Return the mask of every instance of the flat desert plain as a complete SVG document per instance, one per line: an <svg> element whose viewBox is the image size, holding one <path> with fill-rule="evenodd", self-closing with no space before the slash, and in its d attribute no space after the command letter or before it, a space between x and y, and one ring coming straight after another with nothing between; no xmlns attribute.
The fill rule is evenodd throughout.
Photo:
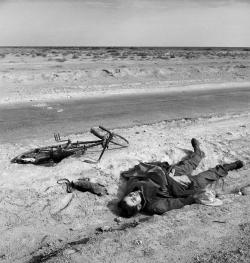
<svg viewBox="0 0 250 263"><path fill-rule="evenodd" d="M0 162L0 227L1 231L0 250L0 262L142 262L205 263L250 262L250 224L249 191L242 194L240 188L250 184L250 116L249 112L250 62L250 48L231 49L208 48L204 49L180 48L173 49L161 48L0 48L0 117L1 127ZM112 130L128 139L130 144L128 148L107 151L100 163L95 165L82 162L87 157L67 158L54 167L14 164L9 161L17 155L29 149L54 143L52 139L46 136L49 131L53 135L50 124L51 118L39 125L39 116L44 117L42 113L54 111L53 120L58 126L52 127L67 127L66 108L53 106L97 98L101 101L115 95L117 100L124 95L153 94L187 94L203 91L212 90L215 94L218 89L225 89L230 94L230 105L221 99L222 107L213 102L209 111L199 104L191 109L201 113L199 117L189 109L182 115L175 116L174 109L171 116L161 108L161 114L153 121L154 108L142 120L137 112L129 113L134 122L125 121L116 125L115 119L116 111L113 111ZM215 207L196 204L168 212L163 215L149 216L142 214L130 219L121 218L117 213L116 204L123 192L125 183L120 176L121 172L132 167L140 161L167 161L171 164L176 163L187 155L192 148L190 142L193 137L198 138L205 156L194 175L216 165L241 159L246 165L239 170L230 172L223 185L218 185L218 196L223 202L223 206ZM65 188L57 184L57 180L63 178L74 180L84 177L103 184L107 189L108 195L99 197L87 192L75 191L67 194ZM80 127L75 120L66 135L73 139L92 139L92 135L81 131ZM102 111L93 121L94 125L112 123ZM15 119L11 111L24 108L29 111ZM243 88L242 102L234 99L236 92ZM41 112L35 121L33 113L37 109ZM205 94L207 102L212 95ZM94 111L90 104L87 111ZM180 107L185 106L185 100ZM21 127L15 123L22 123Z"/></svg>

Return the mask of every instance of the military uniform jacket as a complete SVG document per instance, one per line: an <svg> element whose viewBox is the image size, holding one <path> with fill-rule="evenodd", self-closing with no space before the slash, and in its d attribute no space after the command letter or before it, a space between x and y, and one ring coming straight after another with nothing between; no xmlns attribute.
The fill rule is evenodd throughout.
<svg viewBox="0 0 250 263"><path fill-rule="evenodd" d="M194 203L194 200L192 196L178 198L171 193L171 189L174 183L175 184L177 183L168 176L169 171L171 167L167 162L163 163L159 162L152 163L141 163L137 165L133 168L127 171L122 173L121 175L128 180L127 185L127 190L125 194L126 195L132 191L141 190L143 199L142 207L142 211L143 211L149 214L162 214L170 210L182 208L183 206L188 205Z"/></svg>

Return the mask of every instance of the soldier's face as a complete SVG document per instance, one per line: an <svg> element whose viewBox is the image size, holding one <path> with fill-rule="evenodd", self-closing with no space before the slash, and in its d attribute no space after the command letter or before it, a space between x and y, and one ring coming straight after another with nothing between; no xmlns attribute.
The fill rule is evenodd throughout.
<svg viewBox="0 0 250 263"><path fill-rule="evenodd" d="M140 206L142 201L141 194L140 196L140 191L134 191L136 192L132 192L127 195L124 199L124 200L127 204L128 205L132 207L133 206Z"/></svg>

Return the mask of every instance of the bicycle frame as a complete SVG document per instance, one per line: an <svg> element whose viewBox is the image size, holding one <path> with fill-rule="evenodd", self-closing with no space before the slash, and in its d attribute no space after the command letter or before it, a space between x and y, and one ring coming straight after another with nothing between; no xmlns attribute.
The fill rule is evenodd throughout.
<svg viewBox="0 0 250 263"><path fill-rule="evenodd" d="M95 161L95 163L100 161L105 151L108 147L108 145L110 141L112 138L112 133L108 130L103 127L100 129L102 129L109 133L108 134L107 136L103 136L102 138L98 140L86 141L78 141L74 143L70 142L72 141L68 139L66 140L61 140L60 134L54 134L54 137L56 141L61 142L66 141L67 143L65 144L63 149L66 150L67 150L68 147L73 147L78 150L84 150L84 152L88 149L97 146L101 145L103 148L103 149L97 161L85 160L85 162L94 163ZM98 137L102 137L97 132L92 129L91 128L91 133L92 133ZM56 148L61 146L63 145L57 145Z"/></svg>
<svg viewBox="0 0 250 263"><path fill-rule="evenodd" d="M84 160L84 162L91 163L98 163L101 159L105 151L108 147L110 142L121 147L128 147L128 142L126 139L119 135L111 132L107 129L101 126L98 127L105 132L105 135L100 134L98 131L93 128L89 131L100 139L96 140L84 141L79 141L73 142L69 139L62 140L59 133L54 134L55 141L62 144L53 145L37 148L16 157L11 162L23 163L27 163L40 164L43 162L47 163L49 159L55 163L56 163L69 156L79 154L84 154L88 149L93 148L97 146L102 146L102 150L99 157L96 161L88 160ZM122 140L122 142L116 142L114 138ZM60 143L64 141L66 143Z"/></svg>

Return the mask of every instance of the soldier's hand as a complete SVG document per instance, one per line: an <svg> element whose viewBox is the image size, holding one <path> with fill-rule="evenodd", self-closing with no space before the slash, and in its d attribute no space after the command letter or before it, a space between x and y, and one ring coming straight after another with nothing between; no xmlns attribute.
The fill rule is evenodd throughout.
<svg viewBox="0 0 250 263"><path fill-rule="evenodd" d="M170 177L174 177L175 173L175 169L174 168L170 171L169 175Z"/></svg>

